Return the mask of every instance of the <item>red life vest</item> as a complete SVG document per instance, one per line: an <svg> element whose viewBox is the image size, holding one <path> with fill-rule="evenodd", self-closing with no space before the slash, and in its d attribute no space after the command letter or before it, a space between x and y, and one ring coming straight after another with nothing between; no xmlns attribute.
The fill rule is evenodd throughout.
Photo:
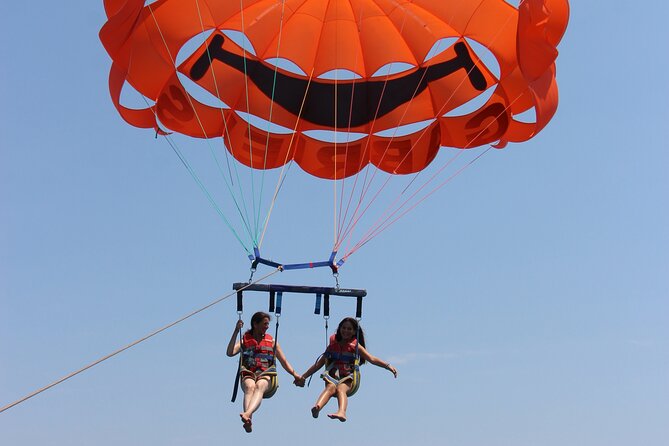
<svg viewBox="0 0 669 446"><path fill-rule="evenodd" d="M328 362L328 366L327 367L331 375L337 371L339 378L347 376L353 372L354 365L356 358L357 339L354 338L343 345L336 340L336 334L333 334L330 338L330 343L326 349L325 356Z"/></svg>
<svg viewBox="0 0 669 446"><path fill-rule="evenodd" d="M272 336L268 334L264 335L263 339L259 343L250 332L246 332L243 337L241 347L241 353L243 358L242 363L244 368L250 371L255 372L259 371L262 372L268 369L274 362L274 344Z"/></svg>

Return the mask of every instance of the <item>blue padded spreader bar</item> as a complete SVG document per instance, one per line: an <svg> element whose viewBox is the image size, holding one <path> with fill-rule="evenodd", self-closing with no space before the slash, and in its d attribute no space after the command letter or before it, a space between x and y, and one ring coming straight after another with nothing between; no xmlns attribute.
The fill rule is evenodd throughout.
<svg viewBox="0 0 669 446"><path fill-rule="evenodd" d="M254 251L255 257L249 256L255 268L255 264L262 264L277 268L281 267L285 270L307 269L321 267L329 267L335 272L345 261L342 259L335 263L335 258L338 251L333 251L330 256L329 260L325 261L302 263L285 264L262 258L258 248L254 246Z"/></svg>

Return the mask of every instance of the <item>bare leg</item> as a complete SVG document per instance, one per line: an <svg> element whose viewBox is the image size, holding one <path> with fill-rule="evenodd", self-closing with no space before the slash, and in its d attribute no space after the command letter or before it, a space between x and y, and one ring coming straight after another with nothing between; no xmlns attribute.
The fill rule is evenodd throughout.
<svg viewBox="0 0 669 446"><path fill-rule="evenodd" d="M325 384L325 388L317 400L315 404L312 408L311 411L313 418L318 418L319 413L322 408L326 405L330 398L334 395L336 391L336 387L332 383L326 382Z"/></svg>
<svg viewBox="0 0 669 446"><path fill-rule="evenodd" d="M252 432L252 414L258 409L263 398L264 393L268 388L269 384L269 380L265 378L261 378L255 381L251 378L248 378L243 381L243 389L245 394L244 399L244 411L240 413L240 417L243 423L244 430L248 433Z"/></svg>
<svg viewBox="0 0 669 446"><path fill-rule="evenodd" d="M269 385L269 380L266 378L260 378L254 383L254 387L253 392L250 392L251 395L248 402L248 405L245 405L244 412L240 415L243 421L251 419L253 414L259 407L262 401L264 393L268 389ZM246 397L245 402L246 404Z"/></svg>
<svg viewBox="0 0 669 446"><path fill-rule="evenodd" d="M339 384L336 388L336 392L338 404L338 411L333 414L328 414L328 417L332 419L337 419L342 422L346 422L346 413L348 397L347 398L347 393L350 389L351 382L347 381L347 382Z"/></svg>
<svg viewBox="0 0 669 446"><path fill-rule="evenodd" d="M254 379L249 377L243 378L242 385L242 389L244 393L243 407L243 411L240 415L242 422L245 423L250 422L250 417L248 408L250 407L251 401L256 389L256 383Z"/></svg>

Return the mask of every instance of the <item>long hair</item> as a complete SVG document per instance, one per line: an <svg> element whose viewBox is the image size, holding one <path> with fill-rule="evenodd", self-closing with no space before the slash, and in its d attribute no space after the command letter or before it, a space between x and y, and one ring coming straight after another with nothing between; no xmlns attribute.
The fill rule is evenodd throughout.
<svg viewBox="0 0 669 446"><path fill-rule="evenodd" d="M345 317L339 324L335 335L335 339L338 343L342 341L341 330L342 325L347 322L351 324L353 328L354 332L354 338L356 338L360 346L365 347L365 341L364 332L362 328L356 319L351 317ZM365 360L361 358L360 363L361 365L365 363Z"/></svg>
<svg viewBox="0 0 669 446"><path fill-rule="evenodd" d="M270 314L260 311L259 311L254 314L253 315L251 319L251 327L247 330L245 334L253 334L253 329L254 325L260 322L267 317L271 322L271 318Z"/></svg>

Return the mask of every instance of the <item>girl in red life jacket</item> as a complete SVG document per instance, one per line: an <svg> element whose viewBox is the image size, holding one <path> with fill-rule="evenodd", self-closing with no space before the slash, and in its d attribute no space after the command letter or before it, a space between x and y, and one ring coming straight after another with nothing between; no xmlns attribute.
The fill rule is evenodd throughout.
<svg viewBox="0 0 669 446"><path fill-rule="evenodd" d="M387 362L372 355L365 348L364 334L356 319L348 317L340 322L335 335L331 336L330 343L321 357L301 376L296 379L295 384L303 386L306 379L326 364L328 364L325 373L321 375L325 382L325 388L318 398L311 411L313 417L317 418L321 409L325 406L332 396L336 395L338 403L338 411L332 414L328 414L328 418L346 421L346 413L348 396L357 388L358 382L357 369L359 356L359 363L363 364L367 361L377 366L387 369L397 378L397 370Z"/></svg>
<svg viewBox="0 0 669 446"><path fill-rule="evenodd" d="M226 355L231 357L241 352L242 356L241 371L241 386L244 393L243 411L240 415L244 429L248 432L252 432L252 415L259 407L265 394L276 389L270 389L271 379L276 376L275 359L279 361L284 369L296 379L299 378L294 369L287 360L279 344L275 342L271 335L266 333L269 327L270 315L263 312L256 312L251 319L251 329L246 331L240 343L238 337L244 321L239 320L236 325L227 348Z"/></svg>

